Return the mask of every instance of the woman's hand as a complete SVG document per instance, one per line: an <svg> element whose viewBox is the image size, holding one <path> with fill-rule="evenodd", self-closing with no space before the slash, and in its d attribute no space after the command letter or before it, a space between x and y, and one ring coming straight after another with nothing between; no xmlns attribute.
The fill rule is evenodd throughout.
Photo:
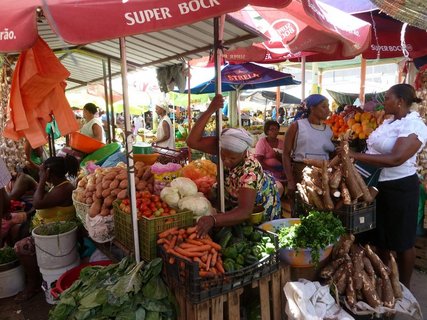
<svg viewBox="0 0 427 320"><path fill-rule="evenodd" d="M209 233L210 230L214 227L215 223L215 219L212 215L208 215L200 218L199 219L196 226L197 228L197 236L200 238L202 238Z"/></svg>
<svg viewBox="0 0 427 320"><path fill-rule="evenodd" d="M42 165L39 166L39 181L42 185L43 184L48 180L49 174L49 168L46 168L43 163Z"/></svg>
<svg viewBox="0 0 427 320"><path fill-rule="evenodd" d="M223 107L224 101L223 97L221 94L217 94L213 99L210 104L208 108L208 111L212 114L218 110Z"/></svg>

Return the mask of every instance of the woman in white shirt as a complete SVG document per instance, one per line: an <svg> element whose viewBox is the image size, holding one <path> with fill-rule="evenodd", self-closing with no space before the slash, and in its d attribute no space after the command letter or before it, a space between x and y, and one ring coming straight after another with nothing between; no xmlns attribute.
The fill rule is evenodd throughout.
<svg viewBox="0 0 427 320"><path fill-rule="evenodd" d="M86 103L83 109L83 116L86 122L80 130L80 133L95 139L104 143L106 141L105 137L105 133L103 128L101 119L95 116L98 111L98 107L92 103Z"/></svg>
<svg viewBox="0 0 427 320"><path fill-rule="evenodd" d="M378 247L380 256L387 266L391 251L396 251L400 280L406 287L410 288L410 282L415 260L415 251L414 247L416 236L417 216L419 196L419 181L416 171L416 156L423 148L427 140L427 127L417 112L411 112L410 109L413 103L418 103L422 100L417 98L414 88L407 84L399 84L391 87L386 93L384 103L385 113L394 117L386 121L372 133L367 141L368 150L366 154L360 153L350 153L353 158L364 163L382 168L378 185L376 228L373 232L374 238L374 244Z"/></svg>
<svg viewBox="0 0 427 320"><path fill-rule="evenodd" d="M155 145L164 148L175 149L175 134L173 128L172 123L168 115L169 111L168 105L164 104L157 104L156 107L156 112L159 118L159 124L157 130L157 137Z"/></svg>

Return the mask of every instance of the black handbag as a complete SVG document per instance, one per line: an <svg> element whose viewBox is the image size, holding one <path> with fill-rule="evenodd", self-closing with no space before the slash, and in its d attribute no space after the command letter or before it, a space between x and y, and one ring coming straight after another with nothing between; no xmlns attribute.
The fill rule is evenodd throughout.
<svg viewBox="0 0 427 320"><path fill-rule="evenodd" d="M379 178L382 168L377 167L358 161L357 160L355 164L354 165L356 169L362 177L369 188L369 186L371 186L375 187L378 183Z"/></svg>

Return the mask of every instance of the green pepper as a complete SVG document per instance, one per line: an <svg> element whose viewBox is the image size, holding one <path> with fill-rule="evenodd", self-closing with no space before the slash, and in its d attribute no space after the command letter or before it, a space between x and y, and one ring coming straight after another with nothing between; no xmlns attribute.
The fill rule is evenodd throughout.
<svg viewBox="0 0 427 320"><path fill-rule="evenodd" d="M238 252L235 247L228 247L223 250L223 254L225 258L235 259L237 257L238 253Z"/></svg>
<svg viewBox="0 0 427 320"><path fill-rule="evenodd" d="M245 265L249 265L248 266L258 262L259 260L258 258L253 255L247 255L245 258Z"/></svg>
<svg viewBox="0 0 427 320"><path fill-rule="evenodd" d="M243 265L237 264L234 265L235 269L235 270L239 270L243 268Z"/></svg>
<svg viewBox="0 0 427 320"><path fill-rule="evenodd" d="M234 261L231 259L225 259L223 262L223 266L226 272L231 272L236 270Z"/></svg>
<svg viewBox="0 0 427 320"><path fill-rule="evenodd" d="M275 252L276 250L275 245L272 243L270 242L266 244L265 247L266 248L265 252L269 254L271 254Z"/></svg>
<svg viewBox="0 0 427 320"><path fill-rule="evenodd" d="M239 254L236 258L235 260L236 264L244 265L245 259L245 257L243 255Z"/></svg>
<svg viewBox="0 0 427 320"><path fill-rule="evenodd" d="M229 242L232 237L232 234L230 230L228 229L224 234L221 239L220 238L219 244L222 248L226 248Z"/></svg>
<svg viewBox="0 0 427 320"><path fill-rule="evenodd" d="M251 241L255 242L259 242L261 241L262 237L261 233L257 232L258 231L253 231L250 236Z"/></svg>
<svg viewBox="0 0 427 320"><path fill-rule="evenodd" d="M243 235L248 238L252 233L253 231L253 227L251 226L243 226L242 229Z"/></svg>

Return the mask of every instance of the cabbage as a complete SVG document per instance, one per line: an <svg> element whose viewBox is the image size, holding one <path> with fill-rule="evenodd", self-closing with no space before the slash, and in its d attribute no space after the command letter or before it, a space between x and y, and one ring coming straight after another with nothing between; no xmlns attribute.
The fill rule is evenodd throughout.
<svg viewBox="0 0 427 320"><path fill-rule="evenodd" d="M170 187L164 187L161 192L159 197L171 207L176 208L178 207L178 203L180 199L178 188Z"/></svg>
<svg viewBox="0 0 427 320"><path fill-rule="evenodd" d="M211 210L212 210L211 204L208 199L198 193L198 194L182 198L178 203L178 206L180 210L188 210L192 211L194 216L198 216L198 217L211 214Z"/></svg>
<svg viewBox="0 0 427 320"><path fill-rule="evenodd" d="M188 178L183 177L179 177L171 181L170 186L178 189L179 193L182 198L188 196L196 195L198 191L197 185L190 179Z"/></svg>

